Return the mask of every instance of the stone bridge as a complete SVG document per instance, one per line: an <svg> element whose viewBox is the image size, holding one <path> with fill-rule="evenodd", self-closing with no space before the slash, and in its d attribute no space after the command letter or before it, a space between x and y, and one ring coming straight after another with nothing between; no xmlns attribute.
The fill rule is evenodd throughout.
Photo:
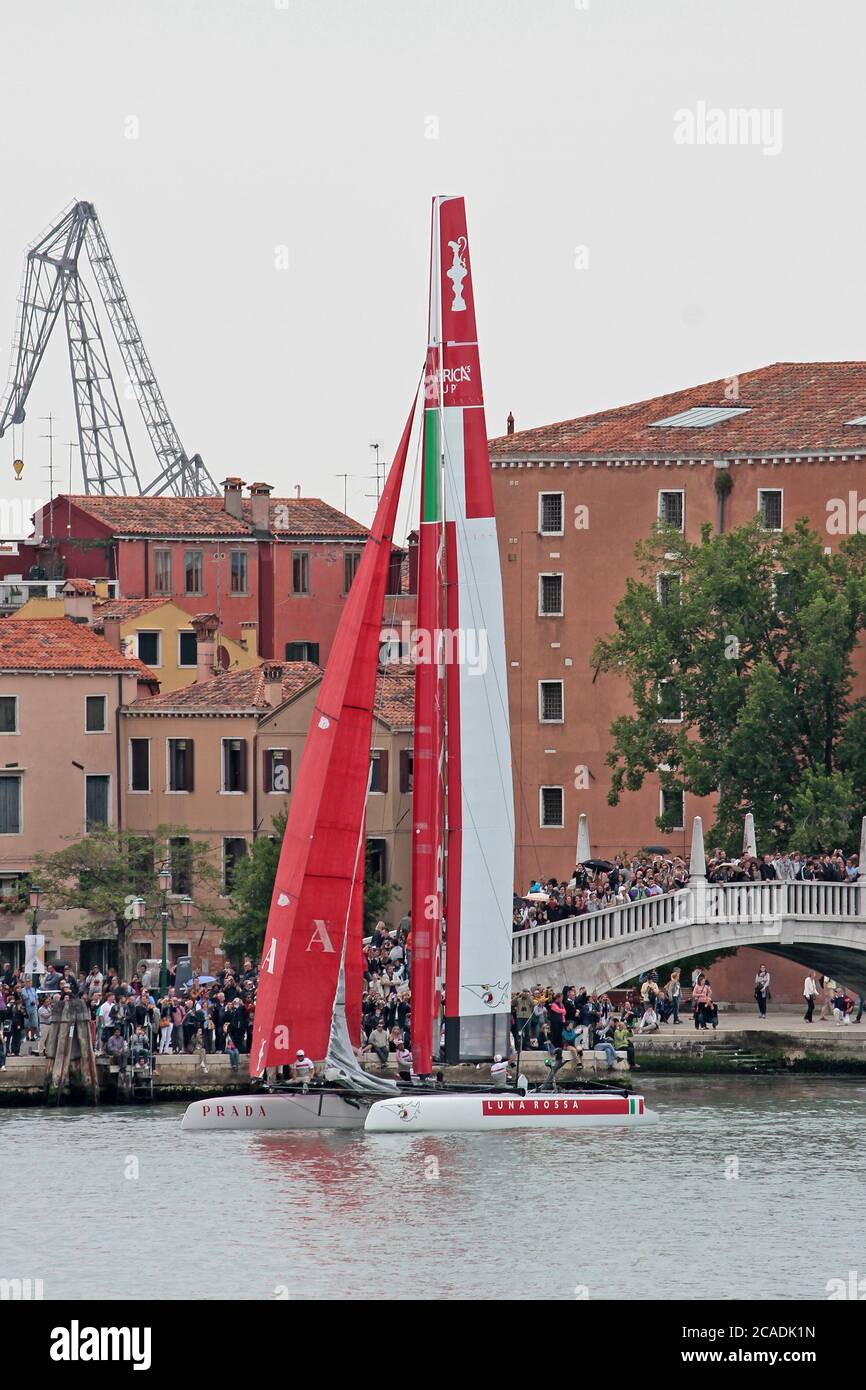
<svg viewBox="0 0 866 1390"><path fill-rule="evenodd" d="M522 989L540 983L561 989L568 983L600 991L612 989L650 969L728 948L756 946L762 954L784 956L839 980L849 989L866 994L866 817L861 838L860 879L847 884L812 881L777 881L716 885L707 883L700 819L696 817L692 842L691 875L687 889L637 901L514 933L513 942L513 989Z"/></svg>

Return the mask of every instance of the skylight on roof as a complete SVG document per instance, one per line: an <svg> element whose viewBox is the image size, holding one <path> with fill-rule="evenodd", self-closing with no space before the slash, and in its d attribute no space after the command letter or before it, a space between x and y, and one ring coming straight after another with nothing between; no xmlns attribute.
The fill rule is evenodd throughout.
<svg viewBox="0 0 866 1390"><path fill-rule="evenodd" d="M656 422L652 422L652 427L700 428L707 427L728 419L748 412L749 407L693 407L684 411Z"/></svg>

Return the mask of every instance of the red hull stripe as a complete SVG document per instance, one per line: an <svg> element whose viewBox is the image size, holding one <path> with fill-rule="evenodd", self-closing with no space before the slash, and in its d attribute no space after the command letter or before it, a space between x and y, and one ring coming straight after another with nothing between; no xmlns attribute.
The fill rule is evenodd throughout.
<svg viewBox="0 0 866 1390"><path fill-rule="evenodd" d="M482 1112L483 1116L562 1114L597 1115L628 1115L630 1111L628 1097L576 1097L560 1096L546 1099L520 1097L482 1100Z"/></svg>

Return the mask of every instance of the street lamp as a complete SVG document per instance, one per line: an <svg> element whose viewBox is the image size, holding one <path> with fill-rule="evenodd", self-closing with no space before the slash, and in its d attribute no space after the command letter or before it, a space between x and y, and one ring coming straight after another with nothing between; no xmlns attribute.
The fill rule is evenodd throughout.
<svg viewBox="0 0 866 1390"><path fill-rule="evenodd" d="M167 956L167 932L170 910L167 904L167 900L172 884L171 862L167 862L162 865L158 875L160 889L162 896L162 904L160 912L161 924L161 957L160 980L160 994L163 998L167 995L168 983Z"/></svg>
<svg viewBox="0 0 866 1390"><path fill-rule="evenodd" d="M31 883L29 890L29 903L32 913L31 935L35 938L37 934L36 930L38 913L41 900L41 888ZM40 974L37 968L32 975L33 986L37 991L39 986ZM39 959L34 940L34 957L38 968Z"/></svg>

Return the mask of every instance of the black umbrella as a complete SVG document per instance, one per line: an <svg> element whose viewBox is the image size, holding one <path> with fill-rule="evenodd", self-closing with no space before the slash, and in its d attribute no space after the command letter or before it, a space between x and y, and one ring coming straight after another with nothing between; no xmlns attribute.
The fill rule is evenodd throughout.
<svg viewBox="0 0 866 1390"><path fill-rule="evenodd" d="M671 853L671 850L666 846L654 845L656 846L645 846L643 853L662 854L666 855Z"/></svg>
<svg viewBox="0 0 866 1390"><path fill-rule="evenodd" d="M601 859L590 859L582 862L583 866L605 871L610 870L615 866L612 862Z"/></svg>

